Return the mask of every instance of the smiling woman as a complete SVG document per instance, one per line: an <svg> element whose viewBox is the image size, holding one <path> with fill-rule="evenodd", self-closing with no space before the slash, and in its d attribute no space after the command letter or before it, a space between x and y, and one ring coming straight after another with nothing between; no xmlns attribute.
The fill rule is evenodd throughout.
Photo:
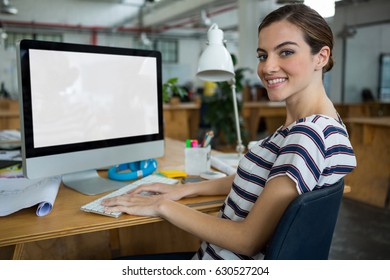
<svg viewBox="0 0 390 280"><path fill-rule="evenodd" d="M162 184L140 186L129 194L105 200L103 204L108 212L118 211L137 215L158 216L163 218L180 228L204 240L194 259L263 259L266 246L287 206L299 195L331 186L353 170L356 165L355 157L345 127L327 96L322 81L323 72L331 69L331 59L332 39L329 43L325 38L332 38L332 34L324 19L315 11L303 4L285 5L270 13L259 27L259 37L258 50L259 60L258 73L266 88L271 100L282 100L286 102L287 115L285 126L277 130L270 136L255 143L239 162L237 174L218 179L188 184L175 188ZM228 195L218 217L202 214L174 201L181 198L202 195ZM138 195L144 191L150 191L158 194L147 197Z"/></svg>

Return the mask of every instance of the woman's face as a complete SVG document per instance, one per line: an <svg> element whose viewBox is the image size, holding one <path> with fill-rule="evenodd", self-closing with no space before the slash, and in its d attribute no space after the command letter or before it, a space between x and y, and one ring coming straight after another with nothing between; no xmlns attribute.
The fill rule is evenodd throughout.
<svg viewBox="0 0 390 280"><path fill-rule="evenodd" d="M259 34L258 47L257 51L259 60L258 69L258 74L263 84L267 90L270 101L282 101L290 98L302 96L312 88L313 81L318 80L318 71L321 76L323 72L318 70L316 55L312 55L309 45L305 42L302 31L296 26L286 21L278 21L262 29Z"/></svg>

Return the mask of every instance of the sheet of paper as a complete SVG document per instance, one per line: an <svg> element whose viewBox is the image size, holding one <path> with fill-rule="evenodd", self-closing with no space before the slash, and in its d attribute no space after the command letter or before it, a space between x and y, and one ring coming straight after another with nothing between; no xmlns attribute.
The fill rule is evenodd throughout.
<svg viewBox="0 0 390 280"><path fill-rule="evenodd" d="M219 170L228 175L236 174L237 168L232 166L231 164L226 162L224 158L220 158L212 155L211 158L211 166L214 168ZM237 164L238 166L238 163Z"/></svg>
<svg viewBox="0 0 390 280"><path fill-rule="evenodd" d="M0 150L0 160L21 160L21 155L20 150Z"/></svg>
<svg viewBox="0 0 390 280"><path fill-rule="evenodd" d="M0 130L0 149L11 149L20 148L21 144L21 134L19 130Z"/></svg>
<svg viewBox="0 0 390 280"><path fill-rule="evenodd" d="M59 176L48 178L35 180L31 180L26 178L0 178L0 216L5 216L13 213L25 208L31 207L37 205L36 215L43 216L49 214L53 207L61 181L61 177Z"/></svg>

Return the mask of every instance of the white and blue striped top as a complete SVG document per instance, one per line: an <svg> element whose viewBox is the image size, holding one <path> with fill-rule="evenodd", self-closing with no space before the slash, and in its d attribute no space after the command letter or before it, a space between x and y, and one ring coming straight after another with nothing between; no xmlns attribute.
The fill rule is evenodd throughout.
<svg viewBox="0 0 390 280"><path fill-rule="evenodd" d="M278 175L288 175L296 184L296 188L300 194L331 185L352 171L356 166L356 159L345 127L342 122L323 115L314 115L298 120L285 129L280 129L266 139L261 140L249 150L241 160L230 192L220 212L220 217L236 221L245 219L268 180ZM252 256L243 256L211 244L203 242L194 259L264 259L263 253Z"/></svg>

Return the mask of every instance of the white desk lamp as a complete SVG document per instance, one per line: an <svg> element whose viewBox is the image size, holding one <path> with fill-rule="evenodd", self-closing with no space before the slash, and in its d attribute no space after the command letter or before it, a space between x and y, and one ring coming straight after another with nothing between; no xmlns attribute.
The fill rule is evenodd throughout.
<svg viewBox="0 0 390 280"><path fill-rule="evenodd" d="M232 59L230 54L224 46L223 31L218 28L217 24L213 24L208 31L208 45L201 55L199 61L197 76L203 80L216 82L227 81L230 83L232 92L237 135L237 143L236 150L238 153L238 158L241 158L243 151L244 153L245 148L242 143L240 128L236 94L235 75Z"/></svg>

